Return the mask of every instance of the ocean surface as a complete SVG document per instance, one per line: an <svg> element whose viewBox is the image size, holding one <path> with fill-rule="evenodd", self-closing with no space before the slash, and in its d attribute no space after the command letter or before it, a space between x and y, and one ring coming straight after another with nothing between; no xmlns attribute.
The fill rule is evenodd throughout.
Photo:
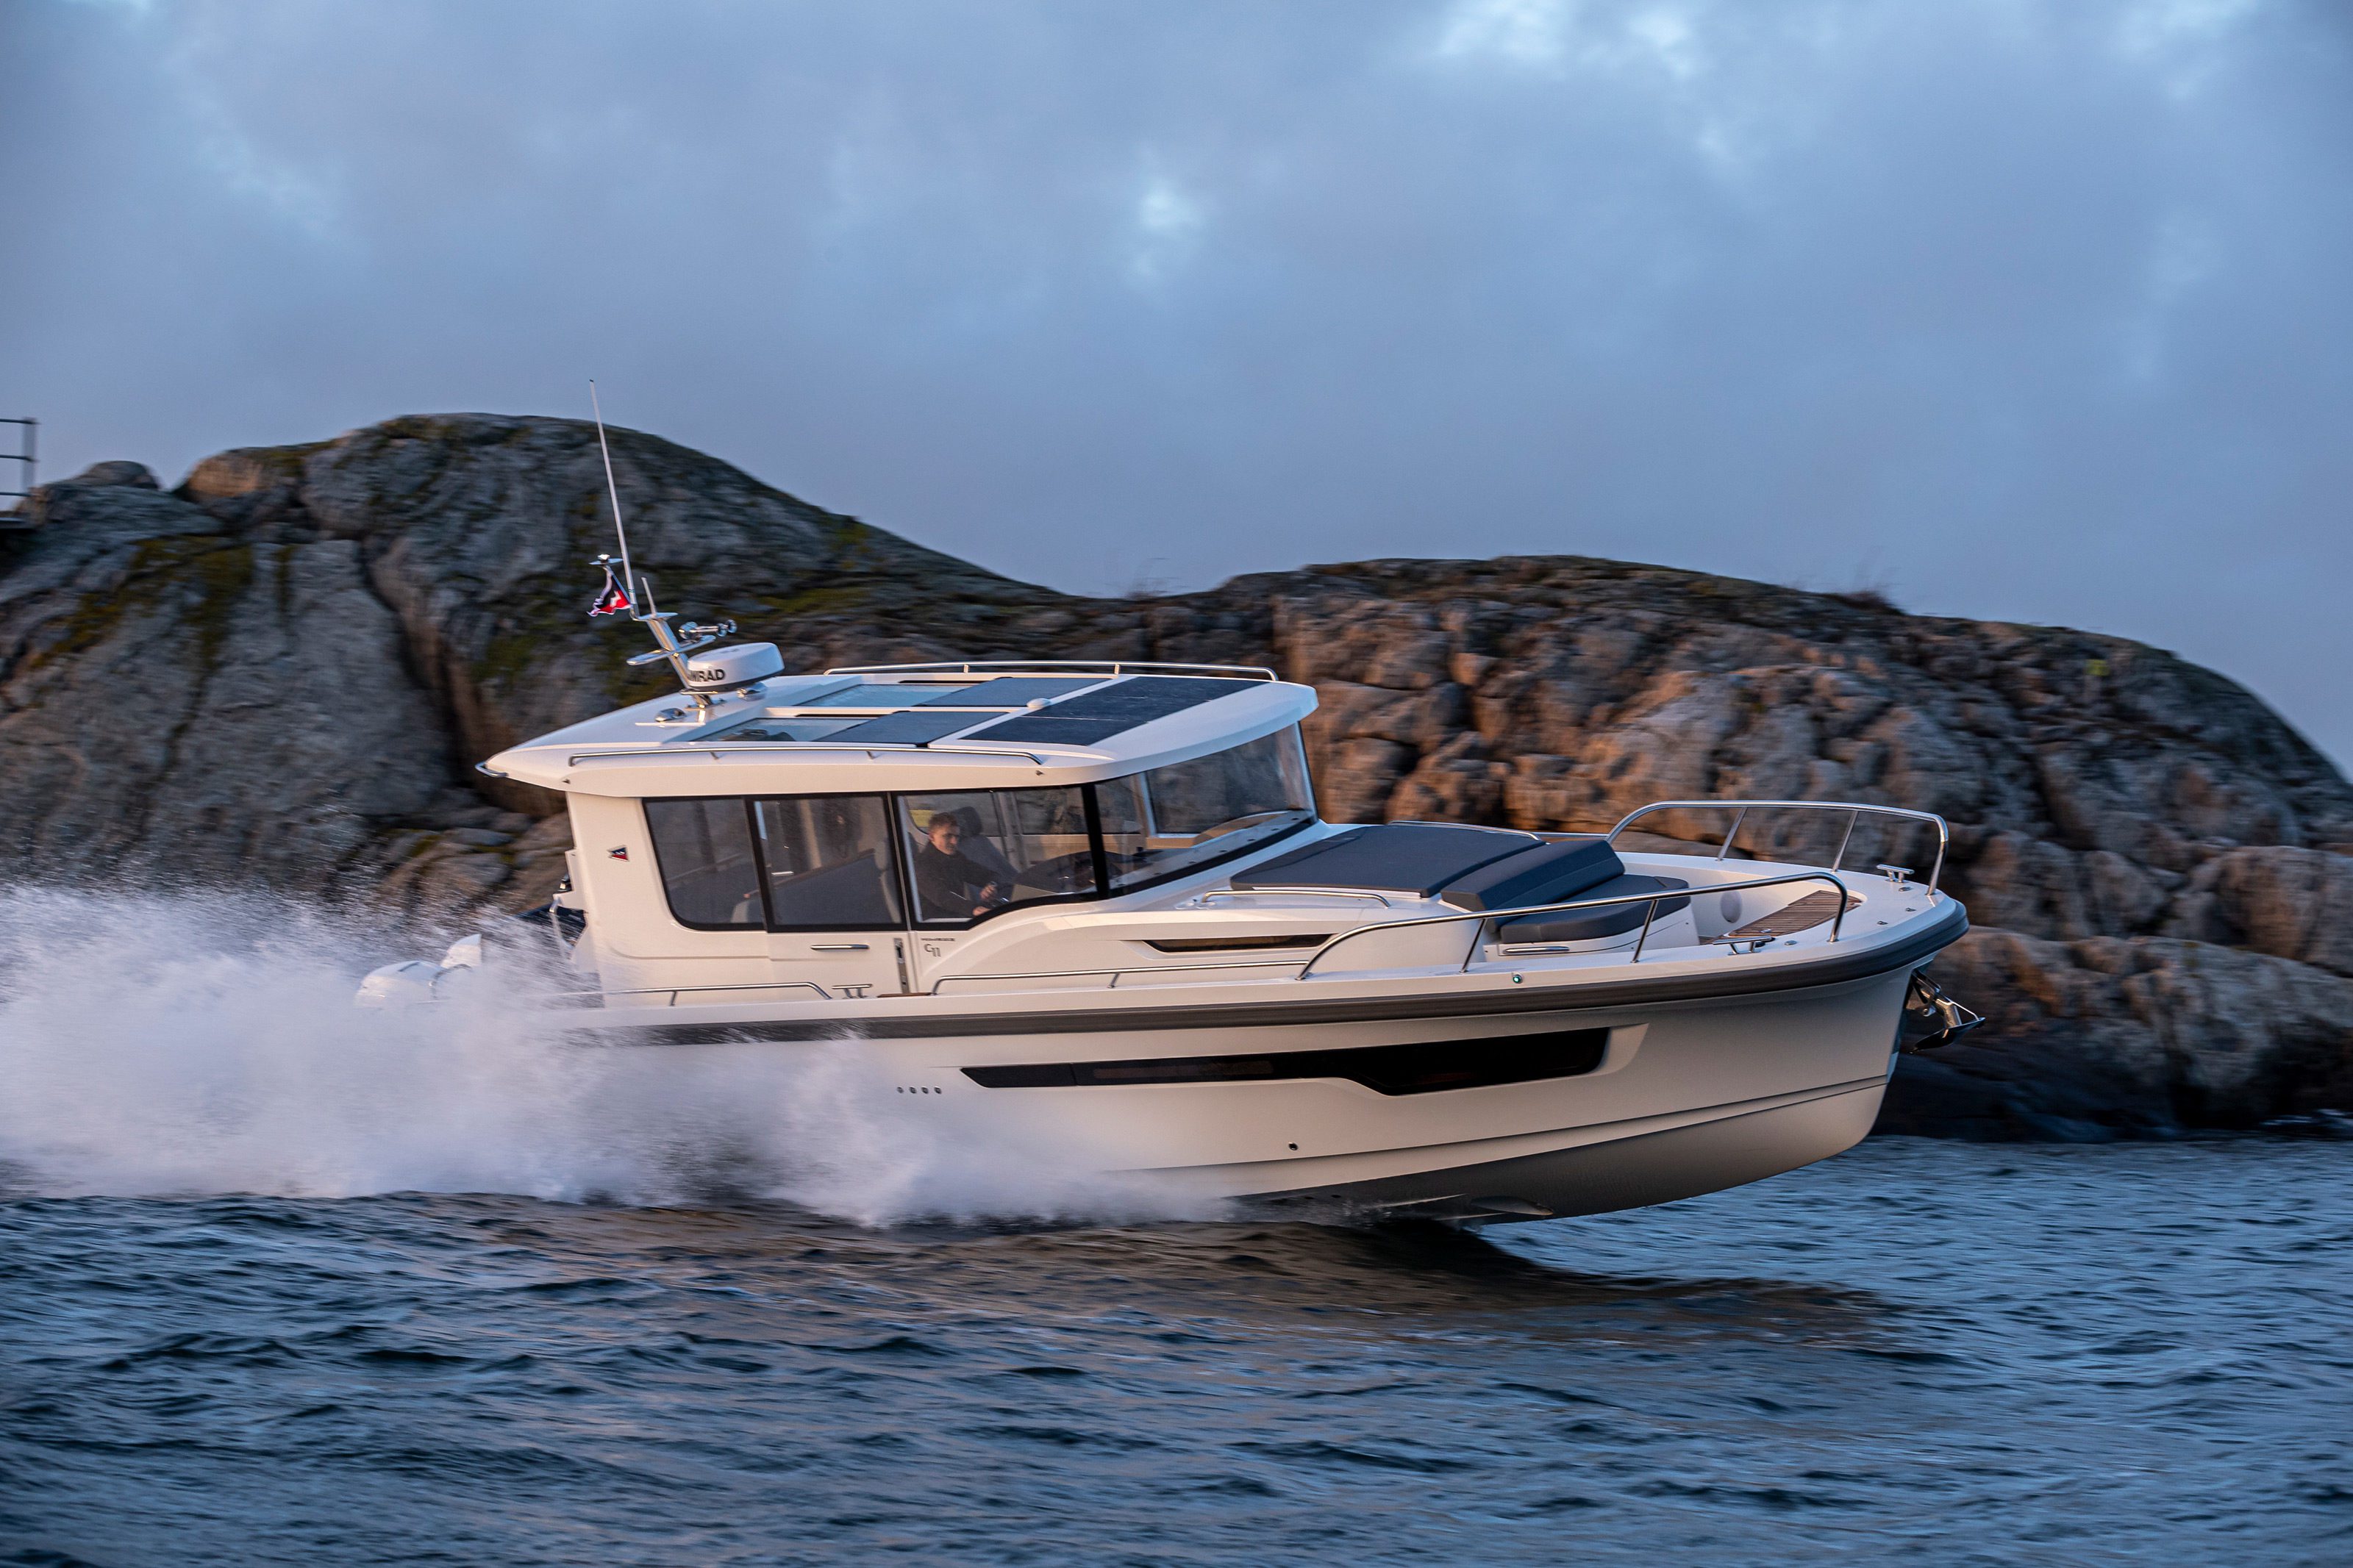
<svg viewBox="0 0 2353 1568"><path fill-rule="evenodd" d="M17 1564L753 1563L2353 1563L2353 1142L2256 1136L2139 1145L1986 1147L1892 1138L1757 1185L1641 1212L1487 1230L1253 1221L1038 1169L1021 1152L904 1132L868 1115L852 1042L791 1075L754 1060L565 1052L494 1004L417 1022L352 1014L347 938L259 910L0 900L0 1562Z"/></svg>
<svg viewBox="0 0 2353 1568"><path fill-rule="evenodd" d="M634 1208L500 1195L16 1199L0 1207L0 1536L16 1563L1560 1563L1564 1561L2347 1563L2353 1549L2353 1146L2253 1139L2167 1146L1989 1148L1891 1139L1772 1183L1652 1210L1484 1232L1209 1221L861 1226L777 1203Z"/></svg>

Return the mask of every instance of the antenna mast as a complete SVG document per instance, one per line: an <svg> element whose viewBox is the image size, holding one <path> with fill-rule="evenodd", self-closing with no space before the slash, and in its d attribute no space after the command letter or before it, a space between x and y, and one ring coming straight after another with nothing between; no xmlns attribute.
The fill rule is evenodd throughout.
<svg viewBox="0 0 2353 1568"><path fill-rule="evenodd" d="M709 693L696 689L689 670L688 657L736 632L735 623L728 619L709 626L690 622L674 634L670 625L674 616L658 610L651 602L650 592L634 574L612 462L594 379L589 380L592 406L621 556L621 588L632 619L647 626L658 646L656 649L631 657L626 662L634 668L668 661L698 714L707 714L714 705ZM670 710L661 717L684 716L683 710ZM610 557L598 557L598 563L609 563Z"/></svg>
<svg viewBox="0 0 2353 1568"><path fill-rule="evenodd" d="M594 378L588 382L592 401L592 415L596 424L621 557L623 591L628 599L632 618L642 621L648 617L634 577L614 472Z"/></svg>

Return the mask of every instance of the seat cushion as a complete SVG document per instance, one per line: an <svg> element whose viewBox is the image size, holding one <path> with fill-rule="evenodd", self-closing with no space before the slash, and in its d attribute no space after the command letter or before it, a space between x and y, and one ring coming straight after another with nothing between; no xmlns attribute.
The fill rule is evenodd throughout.
<svg viewBox="0 0 2353 1568"><path fill-rule="evenodd" d="M1229 884L1236 889L1306 886L1366 889L1427 899L1468 871L1517 854L1530 844L1527 835L1498 829L1440 824L1392 824L1351 828L1234 874Z"/></svg>
<svg viewBox="0 0 2353 1568"><path fill-rule="evenodd" d="M1499 942L1520 943L1589 941L1638 930L1643 924L1649 906L1641 901L1624 904L1531 916L1504 921L1495 930ZM1566 897L1602 898L1684 889L1689 884L1682 879L1628 874ZM1688 896L1662 900L1657 911L1660 920L1688 906Z"/></svg>
<svg viewBox="0 0 2353 1568"><path fill-rule="evenodd" d="M1467 910L1506 910L1564 900L1625 873L1624 865L1608 841L1597 836L1540 843L1469 871L1447 883L1439 895L1445 902Z"/></svg>

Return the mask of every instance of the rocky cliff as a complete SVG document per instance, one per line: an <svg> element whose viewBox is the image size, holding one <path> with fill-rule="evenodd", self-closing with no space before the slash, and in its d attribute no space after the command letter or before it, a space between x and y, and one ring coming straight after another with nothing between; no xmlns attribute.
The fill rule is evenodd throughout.
<svg viewBox="0 0 2353 1568"><path fill-rule="evenodd" d="M1581 557L1377 562L1240 578L1203 594L1119 600L1082 599L1009 581L776 490L718 461L641 434L616 432L614 451L637 556L670 607L735 617L800 668L902 658L1118 657L1266 663L1322 693L1310 740L1330 816L1447 817L1539 828L1596 829L1654 798L1856 798L1939 812L1956 830L1946 877L1978 926L1938 973L1995 1021L1964 1047L1906 1064L1886 1125L1978 1136L2084 1136L2251 1122L2353 1101L2353 787L2275 714L2231 681L2150 647L2073 631L1907 616L1878 602ZM135 463L110 463L42 490L0 538L0 800L10 875L27 879L259 884L427 913L543 900L566 839L554 800L470 772L500 746L664 686L622 665L641 634L582 616L609 527L592 430L573 421L457 416L398 420L312 446L235 451L205 460L170 493ZM1752 817L1735 853L1829 849L1825 823L1798 816ZM1850 860L1927 866L1928 845L1864 827ZM1721 833L1725 819L1691 813L1648 825L1683 841Z"/></svg>

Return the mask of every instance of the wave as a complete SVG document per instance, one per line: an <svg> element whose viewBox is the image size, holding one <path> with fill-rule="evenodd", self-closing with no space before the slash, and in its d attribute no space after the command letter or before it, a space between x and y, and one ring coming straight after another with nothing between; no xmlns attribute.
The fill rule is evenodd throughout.
<svg viewBox="0 0 2353 1568"><path fill-rule="evenodd" d="M870 1226L924 1218L1103 1219L1192 1217L1207 1211L1148 1181L1061 1168L955 1119L888 1115L892 1091L851 1038L809 1045L712 1047L599 1047L567 1041L543 978L517 967L432 1006L378 1012L352 1005L358 976L388 958L385 934L280 901L216 895L121 895L19 888L0 890L0 1156L11 1188L45 1196L259 1194L329 1198L397 1192L496 1192L568 1201L658 1205L777 1199Z"/></svg>

